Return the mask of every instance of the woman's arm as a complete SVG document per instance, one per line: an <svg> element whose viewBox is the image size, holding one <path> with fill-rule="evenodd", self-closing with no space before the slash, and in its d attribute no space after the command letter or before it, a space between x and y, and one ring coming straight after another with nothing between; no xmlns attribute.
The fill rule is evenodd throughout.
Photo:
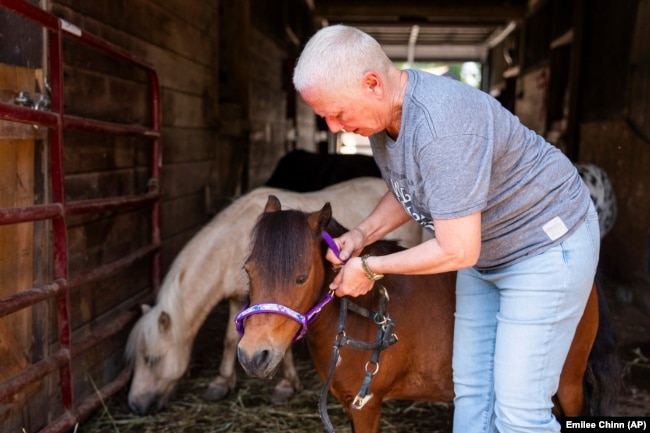
<svg viewBox="0 0 650 433"><path fill-rule="evenodd" d="M366 265L374 274L429 274L453 271L472 266L477 262L480 253L481 239L481 213L477 212L468 216L446 220L434 220L436 234L435 238L413 247L399 252L383 256L374 256L367 258ZM362 265L360 258L356 257L349 260L343 267L331 284L330 289L335 290L338 296L358 296L364 294L371 289L373 285Z"/></svg>
<svg viewBox="0 0 650 433"><path fill-rule="evenodd" d="M335 239L341 253L337 259L330 249L325 257L335 265L340 265L348 259L359 254L363 247L376 241L382 238L387 234L409 221L410 217L389 190L382 198L370 214L353 229L339 237Z"/></svg>

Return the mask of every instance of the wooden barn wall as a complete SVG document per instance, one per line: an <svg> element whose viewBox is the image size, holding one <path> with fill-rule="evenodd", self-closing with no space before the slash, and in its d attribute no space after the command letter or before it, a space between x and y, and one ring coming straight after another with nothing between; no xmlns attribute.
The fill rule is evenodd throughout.
<svg viewBox="0 0 650 433"><path fill-rule="evenodd" d="M631 0L612 2L597 0L585 23L589 36L589 43L585 48L582 82L580 159L598 164L608 173L617 197L618 217L613 229L604 239L601 254L601 268L623 280L635 280L636 276L650 273L650 168L650 95L650 40L648 36L647 23L650 18L650 2Z"/></svg>
<svg viewBox="0 0 650 433"><path fill-rule="evenodd" d="M601 270L620 279L650 272L650 179L648 169L650 165L650 123L647 119L650 105L650 45L646 23L650 18L650 2L646 0L623 0L619 2L596 0L590 2L547 0L532 3L529 12L518 28L520 34L514 33L490 52L488 89L519 116L523 123L539 132L565 152L573 161L595 163L607 172L618 200L618 217L613 229L604 239L601 254ZM511 62L504 61L504 52L508 52Z"/></svg>
<svg viewBox="0 0 650 433"><path fill-rule="evenodd" d="M0 121L0 208L11 208L43 204L47 199L45 181L47 170L43 162L47 132L44 128L35 128L30 125ZM28 91L31 99L36 101L44 89L44 73L42 65L42 40L40 27L13 14L0 10L0 40L0 101L12 104L19 91ZM47 281L51 274L48 234L51 227L48 223L40 221L6 225L0 225L0 297L4 298L15 295ZM0 383L8 380L49 354L51 314L55 314L46 301L4 316L0 318ZM33 383L0 404L0 431L20 431L25 419L38 418L49 411L49 387L56 381L47 379L37 383Z"/></svg>
<svg viewBox="0 0 650 433"><path fill-rule="evenodd" d="M249 104L249 72L250 68L249 55L241 55L248 52L250 29L250 2L246 0L235 1L221 1L219 5L219 28L218 32L219 54L218 84L219 90L219 114L218 133L220 145L220 160L230 162L221 166L217 174L220 183L224 185L225 197L215 196L210 209L212 213L229 203L228 197L248 190L247 165L249 149L248 141L249 124L248 120Z"/></svg>
<svg viewBox="0 0 650 433"><path fill-rule="evenodd" d="M266 33L254 27L251 31L250 49L251 65L254 65L255 73L250 74L250 122L249 187L253 188L264 184L271 174L277 162L288 149L288 142L287 138L288 126L286 115L287 105L287 93L283 88L284 59L286 59L286 49Z"/></svg>
<svg viewBox="0 0 650 433"><path fill-rule="evenodd" d="M637 279L638 275L650 272L650 188L650 143L644 140L635 133L624 120L620 119L586 122L581 123L581 158L586 161L592 161L601 167L608 173L617 197L618 217L612 229L603 240L601 248L601 269L623 282L631 282Z"/></svg>
<svg viewBox="0 0 650 433"><path fill-rule="evenodd" d="M53 0L48 3L49 11L82 29L125 49L154 65L159 75L163 110L162 141L162 256L163 274L178 251L209 218L214 201L206 198L227 195L238 180L227 179L230 149L223 149L219 140L218 67L219 0L132 0L128 2L100 2L81 0ZM147 125L150 118L148 99L149 94L144 75L126 64L104 56L68 39L64 45L65 112L95 119ZM142 193L147 188L150 142L137 138L118 138L103 134L66 131L64 137L65 190L67 201ZM147 243L150 231L149 210L128 210L68 218L70 277L122 258ZM74 288L70 295L70 312L73 344L101 328L104 319L125 310L135 308L150 292L149 281L151 270L146 260L99 282ZM75 401L79 402L113 379L122 368L124 347L130 326L73 361ZM58 373L44 379L38 390L29 389L29 395L16 396L23 409L2 414L2 426L16 425L27 431L36 431L59 415ZM35 343L28 356L34 362L57 343L54 306L50 304L49 313L43 311L32 323L34 338L43 338L45 349Z"/></svg>
<svg viewBox="0 0 650 433"><path fill-rule="evenodd" d="M162 101L162 160L163 164L161 189L163 194L162 219L163 249L162 254L163 270L167 268L180 247L205 223L209 215L207 192L218 196L225 180L217 177L222 165L228 165L218 157L225 152L220 147L218 132L218 0L167 0L163 2L148 0L139 0L128 2L90 2L79 0L61 0L52 3L52 11L84 29L126 49L154 65L159 75ZM71 108L83 112L99 109L110 112L123 112L132 104L143 103L127 78L122 77L122 87L116 86L109 76L115 72L111 65L98 73L83 63L83 57L67 70L73 75L66 80L74 86L69 91ZM96 84L109 83L102 88Z"/></svg>
<svg viewBox="0 0 650 433"><path fill-rule="evenodd" d="M84 30L125 49L155 66L160 78L162 104L162 276L178 252L197 231L235 196L264 183L281 157L300 142L303 149L314 150L314 115L292 90L291 78L292 66L300 50L300 43L314 30L306 3L289 0L271 3L264 0L132 0L128 2L100 2L81 0L52 0L46 3L49 11ZM137 69L102 55L69 39L64 46L65 111L70 114L132 124L148 124L150 117L146 79ZM150 142L140 139L66 130L64 155L66 199L70 201L133 194L147 189ZM147 243L151 227L147 210L130 210L69 218L70 276L119 259ZM137 306L150 294L148 262L142 261L97 283L77 287L71 292L70 313L74 342L94 333L108 317ZM123 349L131 326L73 360L75 401L80 401L114 378L123 366ZM43 381L40 389L18 397L27 402L21 411L0 413L4 425L10 415L14 426L35 432L58 415L58 378L55 373ZM57 345L53 305L34 318L34 338L41 338L45 344L34 346L31 359L39 360L39 353ZM311 129L304 140L296 137L297 123Z"/></svg>
<svg viewBox="0 0 650 433"><path fill-rule="evenodd" d="M628 77L630 66L630 56L634 35L635 21L639 0L624 0L613 2L605 0L594 0L585 11L585 34L588 40L584 47L582 74L582 95L580 109L582 120L586 122L606 120L623 116L627 104L628 90Z"/></svg>
<svg viewBox="0 0 650 433"><path fill-rule="evenodd" d="M299 147L306 150L315 151L314 131L315 125L315 117L313 111L304 109L305 105L293 89L292 78L293 65L301 49L300 42L305 40L313 31L308 10L303 2L284 1L272 3L265 0L251 0L250 5L251 22L250 29L249 119L250 133L248 168L248 187L252 188L262 185L267 181L280 158L289 151ZM302 134L307 134L306 140Z"/></svg>

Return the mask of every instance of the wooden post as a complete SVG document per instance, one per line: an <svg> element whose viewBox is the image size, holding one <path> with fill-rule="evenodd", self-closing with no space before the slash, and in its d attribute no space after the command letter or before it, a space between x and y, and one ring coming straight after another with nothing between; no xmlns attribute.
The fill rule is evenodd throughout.
<svg viewBox="0 0 650 433"><path fill-rule="evenodd" d="M35 140L43 137L46 131L39 130L30 125L19 124L14 122L1 122L0 127L0 207L14 208L34 205L34 182ZM0 298L12 295L32 287L34 283L34 223L24 223L0 226ZM32 308L27 308L0 319L0 382L16 374L31 364L32 332ZM10 103L19 91L28 91L33 95L36 89L36 81L40 71L26 68L0 64L0 86L3 102ZM35 384L14 397L14 401L20 401L35 388Z"/></svg>

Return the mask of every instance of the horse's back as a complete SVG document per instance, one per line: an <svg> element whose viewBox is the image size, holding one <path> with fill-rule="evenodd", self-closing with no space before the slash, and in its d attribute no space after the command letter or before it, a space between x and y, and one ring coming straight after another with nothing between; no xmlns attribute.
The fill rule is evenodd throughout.
<svg viewBox="0 0 650 433"><path fill-rule="evenodd" d="M162 297L179 284L175 275L182 273L185 279L183 284L196 290L200 287L214 292L216 302L224 296L229 296L238 291L245 281L241 266L245 258L251 232L258 217L262 212L270 194L277 196L285 207L303 210L308 212L320 209L326 202L330 202L336 211L335 217L345 226L353 227L369 214L387 191L387 187L383 179L370 177L360 177L333 185L318 191L303 193L270 187L259 187L238 198L219 213L191 239L176 257L163 283L160 293ZM385 238L399 240L406 246L418 245L422 238L422 230L416 222L409 222ZM206 272L213 276L207 279Z"/></svg>
<svg viewBox="0 0 650 433"><path fill-rule="evenodd" d="M285 209L298 209L308 212L319 210L327 201L332 205L333 216L339 223L348 228L352 228L369 215L389 189L383 179L372 177L359 177L338 183L318 191L303 193L282 190L272 194L277 195ZM423 240L423 229L415 221L411 220L388 235L384 238L398 241L404 246L410 247L418 244ZM261 194L272 190L272 188L259 188Z"/></svg>

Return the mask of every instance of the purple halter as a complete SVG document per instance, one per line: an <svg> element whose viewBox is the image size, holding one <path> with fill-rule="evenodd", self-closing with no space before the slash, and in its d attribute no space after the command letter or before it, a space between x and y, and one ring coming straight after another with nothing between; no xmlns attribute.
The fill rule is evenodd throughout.
<svg viewBox="0 0 650 433"><path fill-rule="evenodd" d="M306 334L308 325L314 321L318 316L323 307L329 303L333 298L333 292L328 292L322 300L313 307L304 315L288 307L275 303L263 303L251 306L244 309L236 316L235 321L238 333L242 336L244 335L244 320L249 316L260 313L272 313L284 315L297 321L302 326L292 341L292 343L300 339ZM338 258L340 251L329 233L322 231L321 236Z"/></svg>

